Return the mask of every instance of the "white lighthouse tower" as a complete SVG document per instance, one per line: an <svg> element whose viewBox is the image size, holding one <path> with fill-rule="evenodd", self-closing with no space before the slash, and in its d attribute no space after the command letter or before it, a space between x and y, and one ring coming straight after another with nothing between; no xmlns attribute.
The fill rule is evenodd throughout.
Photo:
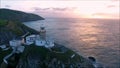
<svg viewBox="0 0 120 68"><path fill-rule="evenodd" d="M40 27L39 35L41 40L46 40L46 32L45 27L41 26L43 27Z"/></svg>
<svg viewBox="0 0 120 68"><path fill-rule="evenodd" d="M50 40L51 39L46 39L46 31L44 26L42 25L40 28L39 35L36 35L35 45L36 44L38 46L43 46L47 48L50 48L54 46L54 41Z"/></svg>
<svg viewBox="0 0 120 68"><path fill-rule="evenodd" d="M45 46L46 42L46 31L44 26L41 26L40 28L39 35L36 36L35 44L38 46Z"/></svg>

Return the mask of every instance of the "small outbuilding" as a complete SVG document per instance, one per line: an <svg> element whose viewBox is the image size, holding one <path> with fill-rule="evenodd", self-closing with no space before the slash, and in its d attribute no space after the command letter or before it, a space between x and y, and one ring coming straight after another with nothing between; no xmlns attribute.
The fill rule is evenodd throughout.
<svg viewBox="0 0 120 68"><path fill-rule="evenodd" d="M9 42L10 45L13 49L21 45L21 40L12 40L10 41Z"/></svg>

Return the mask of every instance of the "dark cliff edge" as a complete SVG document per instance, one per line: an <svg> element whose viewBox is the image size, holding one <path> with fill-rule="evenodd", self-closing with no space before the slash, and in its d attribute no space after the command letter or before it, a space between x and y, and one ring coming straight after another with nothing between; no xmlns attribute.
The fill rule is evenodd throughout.
<svg viewBox="0 0 120 68"><path fill-rule="evenodd" d="M44 18L35 14L29 13L24 12L15 10L7 9L0 9L0 19L5 20L15 21L22 22L34 21L39 20L44 20Z"/></svg>

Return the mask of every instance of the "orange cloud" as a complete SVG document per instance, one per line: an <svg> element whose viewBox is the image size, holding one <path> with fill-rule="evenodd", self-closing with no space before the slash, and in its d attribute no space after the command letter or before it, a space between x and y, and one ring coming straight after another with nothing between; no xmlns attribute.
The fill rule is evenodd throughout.
<svg viewBox="0 0 120 68"><path fill-rule="evenodd" d="M113 8L117 6L114 5L108 5L107 8Z"/></svg>
<svg viewBox="0 0 120 68"><path fill-rule="evenodd" d="M91 15L94 17L97 17L106 18L119 19L119 15L115 14L105 13L96 13Z"/></svg>

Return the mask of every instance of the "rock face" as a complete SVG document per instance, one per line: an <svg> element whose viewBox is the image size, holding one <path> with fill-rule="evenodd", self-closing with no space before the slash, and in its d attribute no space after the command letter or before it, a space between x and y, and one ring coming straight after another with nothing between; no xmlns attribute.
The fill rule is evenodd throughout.
<svg viewBox="0 0 120 68"><path fill-rule="evenodd" d="M40 20L44 20L44 18L42 18L42 17L31 13L27 13L19 11L7 9L0 9L0 19L14 21L22 22L33 21Z"/></svg>

